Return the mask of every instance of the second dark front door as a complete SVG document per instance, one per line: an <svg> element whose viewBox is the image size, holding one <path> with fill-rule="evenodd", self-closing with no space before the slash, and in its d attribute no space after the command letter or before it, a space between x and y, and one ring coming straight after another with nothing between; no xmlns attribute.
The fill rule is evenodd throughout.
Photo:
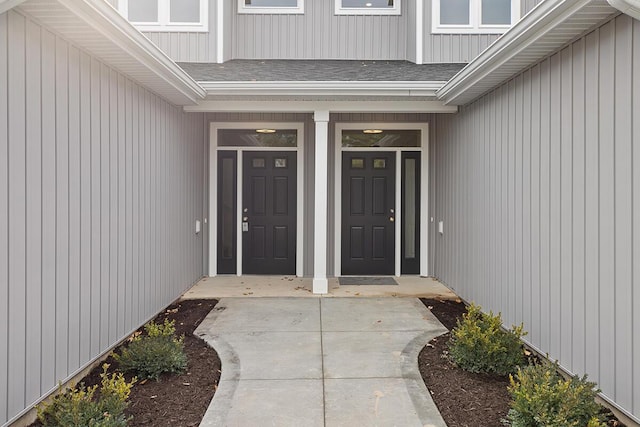
<svg viewBox="0 0 640 427"><path fill-rule="evenodd" d="M296 274L296 152L281 152L263 151L261 152L243 152L243 186L242 236L243 274Z"/></svg>
<svg viewBox="0 0 640 427"><path fill-rule="evenodd" d="M342 177L342 232L341 259L343 275L393 275L395 271L395 152L343 152Z"/></svg>

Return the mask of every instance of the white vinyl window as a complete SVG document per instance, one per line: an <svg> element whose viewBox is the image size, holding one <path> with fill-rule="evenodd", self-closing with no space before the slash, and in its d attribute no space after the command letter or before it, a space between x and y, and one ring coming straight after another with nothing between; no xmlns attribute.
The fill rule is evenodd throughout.
<svg viewBox="0 0 640 427"><path fill-rule="evenodd" d="M172 31L187 32L204 32L208 31L208 0L119 0L118 8L121 14L140 30L145 31L172 32Z"/></svg>
<svg viewBox="0 0 640 427"><path fill-rule="evenodd" d="M238 0L238 13L243 14L304 14L304 0Z"/></svg>
<svg viewBox="0 0 640 427"><path fill-rule="evenodd" d="M500 34L506 32L520 17L520 0L433 0L432 21L432 33L463 34L467 33L476 34Z"/></svg>
<svg viewBox="0 0 640 427"><path fill-rule="evenodd" d="M401 15L401 10L400 6L401 0L335 0L335 15Z"/></svg>

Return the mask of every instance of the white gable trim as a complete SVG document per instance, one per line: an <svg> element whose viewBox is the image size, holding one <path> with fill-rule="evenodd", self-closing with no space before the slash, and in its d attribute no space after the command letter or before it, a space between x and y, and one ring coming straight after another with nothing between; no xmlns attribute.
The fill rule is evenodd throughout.
<svg viewBox="0 0 640 427"><path fill-rule="evenodd" d="M26 1L21 4L18 10L28 15L93 56L116 69L175 105L185 105L194 104L205 96L206 92L183 70L163 52L126 20L120 13L104 0L49 0L47 1Z"/></svg>
<svg viewBox="0 0 640 427"><path fill-rule="evenodd" d="M640 0L607 0L609 4L610 4L617 9L626 14L629 15L638 20L640 20Z"/></svg>
<svg viewBox="0 0 640 427"><path fill-rule="evenodd" d="M19 5L25 1L27 0L0 0L0 14L1 14Z"/></svg>
<svg viewBox="0 0 640 427"><path fill-rule="evenodd" d="M501 37L464 68L437 92L437 96L447 104L463 105L477 98L532 64L552 53L611 15L617 11L604 0L547 0L542 2Z"/></svg>

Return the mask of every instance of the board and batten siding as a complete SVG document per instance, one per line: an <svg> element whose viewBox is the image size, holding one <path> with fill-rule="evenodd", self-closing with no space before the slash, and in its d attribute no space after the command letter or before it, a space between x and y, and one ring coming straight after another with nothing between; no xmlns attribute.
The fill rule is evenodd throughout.
<svg viewBox="0 0 640 427"><path fill-rule="evenodd" d="M486 311L502 312L506 326L523 322L528 334L524 339L570 372L581 375L585 373L598 384L607 399L640 420L640 207L640 87L637 83L640 72L640 22L622 14L465 107L456 115L438 115L432 128L432 149L437 185L431 199L437 221L444 221L444 235L434 235L436 253L432 272L463 298L480 304Z"/></svg>
<svg viewBox="0 0 640 427"><path fill-rule="evenodd" d="M335 0L321 0L305 1L305 14L237 14L237 1L231 1L234 12L233 33L233 59L339 59L362 60L405 60L407 41L407 13L403 6L402 15L398 16L368 15L335 15Z"/></svg>
<svg viewBox="0 0 640 427"><path fill-rule="evenodd" d="M203 216L204 148L204 115L185 113L21 14L11 11L0 16L0 314L0 424L7 422L87 365L167 305L202 276L202 235L194 234L194 222Z"/></svg>
<svg viewBox="0 0 640 427"><path fill-rule="evenodd" d="M424 24L423 63L463 63L471 61L498 38L501 34L434 34L431 32L432 28L432 1L425 1L424 10ZM523 16L539 3L544 0L521 0L521 15Z"/></svg>
<svg viewBox="0 0 640 427"><path fill-rule="evenodd" d="M190 62L213 63L217 62L217 33L216 29L217 17L217 0L208 0L208 27L209 31L205 32L168 31L164 32L157 31L151 32L144 32L142 33L155 44L174 61L179 62ZM118 9L118 0L107 0L114 8Z"/></svg>
<svg viewBox="0 0 640 427"><path fill-rule="evenodd" d="M177 62L217 63L217 1L210 1L208 7L208 32L143 32L143 34L153 42L173 60Z"/></svg>

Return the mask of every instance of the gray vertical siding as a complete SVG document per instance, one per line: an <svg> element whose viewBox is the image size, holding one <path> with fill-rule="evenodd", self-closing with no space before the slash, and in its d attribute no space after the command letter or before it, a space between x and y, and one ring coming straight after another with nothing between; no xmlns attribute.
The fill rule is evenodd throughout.
<svg viewBox="0 0 640 427"><path fill-rule="evenodd" d="M417 40L416 34L417 28L416 6L417 0L404 0L402 4L403 11L406 15L406 50L405 59L412 62L416 62L416 58L417 48L416 44Z"/></svg>
<svg viewBox="0 0 640 427"><path fill-rule="evenodd" d="M177 62L194 62L215 63L217 59L217 1L211 0L209 3L208 32L144 32L145 35L159 47L172 59Z"/></svg>
<svg viewBox="0 0 640 427"><path fill-rule="evenodd" d="M501 35L497 34L432 34L432 8L431 1L425 1L424 10L424 26L423 63L450 63L469 62L497 39ZM523 16L539 3L544 0L521 0L521 15Z"/></svg>
<svg viewBox="0 0 640 427"><path fill-rule="evenodd" d="M224 60L235 59L341 59L364 60L416 60L416 0L405 0L402 5L402 16L340 16L334 14L335 0L317 0L305 2L305 14L237 14L237 0L224 3ZM432 1L424 1L424 20L423 61L427 63L469 62L500 36L496 34L475 35L471 34L431 34ZM185 32L145 32L146 36L162 49L172 59L179 62L217 62L217 0L209 0L209 31L201 33ZM542 0L521 0L521 14L526 14ZM109 0L115 6L116 0Z"/></svg>
<svg viewBox="0 0 640 427"><path fill-rule="evenodd" d="M467 106L454 116L438 115L432 128L432 156L436 170L436 190L431 197L437 220L445 221L445 235L434 235L436 275L466 299L476 301L486 309L503 313L505 324L524 323L529 343L556 360L570 372L589 375L600 387L606 397L631 414L640 419L640 334L640 290L638 283L640 260L640 166L640 150L636 150L640 121L640 87L634 83L640 73L640 23L623 14Z"/></svg>
<svg viewBox="0 0 640 427"><path fill-rule="evenodd" d="M0 207L0 332L0 423L5 423L93 360L175 298L202 275L202 235L194 235L194 220L202 218L203 202L205 122L203 114L187 114L15 11L0 15Z"/></svg>
<svg viewBox="0 0 640 427"><path fill-rule="evenodd" d="M234 10L233 57L238 59L328 59L379 60L404 60L406 56L407 24L408 14L403 4L402 16L378 16L334 15L335 0L314 0L305 2L305 13L296 15L279 15L237 14L237 1L232 1Z"/></svg>

